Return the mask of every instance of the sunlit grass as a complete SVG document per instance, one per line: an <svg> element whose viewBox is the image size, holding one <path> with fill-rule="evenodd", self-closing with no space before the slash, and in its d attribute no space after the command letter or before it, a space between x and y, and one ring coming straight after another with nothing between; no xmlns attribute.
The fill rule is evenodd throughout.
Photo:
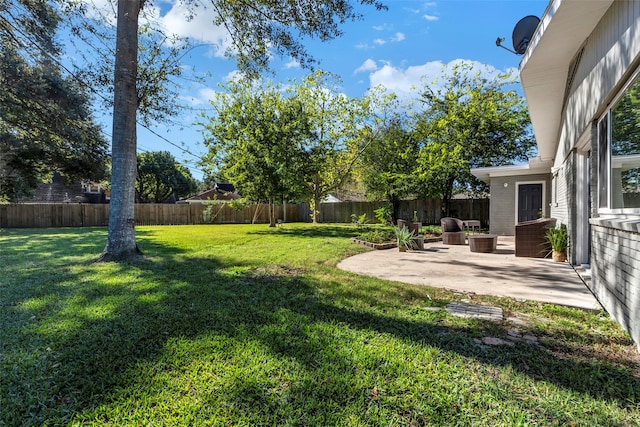
<svg viewBox="0 0 640 427"><path fill-rule="evenodd" d="M217 225L138 228L138 241L146 257L134 263L94 263L106 241L105 229L1 230L0 239L0 425L509 425L639 425L640 374L637 353L626 335L604 313L491 297L472 297L475 302L501 306L509 314L526 320L524 327L451 317L442 307L449 301L471 297L437 289L389 282L336 270L335 266L343 257L367 250L349 241L362 230L349 226L288 224L272 230L263 225ZM486 336L506 338L511 328L537 336L539 345L517 342L513 347L480 345L477 340Z"/></svg>

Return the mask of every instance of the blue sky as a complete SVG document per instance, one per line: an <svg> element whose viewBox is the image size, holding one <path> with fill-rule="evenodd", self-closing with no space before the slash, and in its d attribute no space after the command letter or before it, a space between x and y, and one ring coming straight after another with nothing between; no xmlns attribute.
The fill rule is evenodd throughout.
<svg viewBox="0 0 640 427"><path fill-rule="evenodd" d="M524 16L531 15L542 16L547 5L548 0L440 0L436 1L386 0L389 11L377 11L372 7L357 6L365 18L360 21L346 23L342 28L345 34L340 38L326 43L310 40L305 43L310 53L320 62L319 68L340 75L343 83L343 91L350 96L361 96L371 87L381 84L401 94L420 82L424 76L431 79L438 75L443 64L459 60L475 61L502 71L518 67L520 57L496 46L496 37L505 37L504 45L511 47L512 28ZM235 63L223 57L221 51L227 41L224 31L211 25L208 17L202 13L190 22L184 21L182 8L172 0L159 0L152 11L170 32L191 37L197 42L211 44L194 50L185 59L186 65L193 66L197 73L209 73L211 77L202 84L182 88L182 100L197 110L210 108L208 101L220 82L226 81L236 70ZM145 151L168 150L200 180L204 176L195 164L197 156L205 151L197 127L191 125L196 118L195 113L186 113L179 119L183 126L159 126L153 129L175 145L173 145L143 129L138 132L138 149ZM276 58L271 65L276 75L269 77L275 81L286 81L291 78L298 78L307 73L288 58ZM104 118L106 127L110 119L107 114Z"/></svg>

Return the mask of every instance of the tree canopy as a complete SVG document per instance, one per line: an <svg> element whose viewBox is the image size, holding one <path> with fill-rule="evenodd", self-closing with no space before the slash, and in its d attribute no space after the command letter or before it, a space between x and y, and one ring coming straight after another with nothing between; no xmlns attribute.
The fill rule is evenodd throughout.
<svg viewBox="0 0 640 427"><path fill-rule="evenodd" d="M55 170L70 180L88 179L99 180L106 176L107 150L108 144L92 116L87 88L63 71L59 64L60 49L55 37L60 17L56 9L48 3L22 0L2 4L0 10L0 198L15 199L28 195L39 183L45 181Z"/></svg>
<svg viewBox="0 0 640 427"><path fill-rule="evenodd" d="M340 92L339 81L334 75L321 71L317 71L303 79L301 83L289 85L290 96L300 101L303 105L304 111L311 127L311 133L307 139L300 142L303 149L299 161L303 166L303 173L300 177L306 199L310 201L313 214L313 222L319 222L319 204L328 195L339 188L351 175L354 168L364 149L369 142L376 124L372 122L372 116L368 97L359 98L349 97Z"/></svg>
<svg viewBox="0 0 640 427"><path fill-rule="evenodd" d="M191 195L197 190L197 183L192 176L188 169L178 163L174 157L167 151L156 151L154 152L142 153L138 154L137 165L136 192L137 201L141 203L162 203L168 200L172 195L177 198Z"/></svg>
<svg viewBox="0 0 640 427"><path fill-rule="evenodd" d="M299 100L291 97L286 97L274 86L259 87L247 80L229 83L227 92L218 92L212 103L218 113L212 117L205 117L203 132L208 152L203 164L219 177L233 184L243 197L254 202L267 201L272 205L277 200L284 198L289 199L299 197L303 191L299 177L303 174L302 143L308 139L311 131L309 121ZM275 218L270 214L271 225L275 225Z"/></svg>
<svg viewBox="0 0 640 427"><path fill-rule="evenodd" d="M454 194L466 191L470 192L486 190L486 186L469 172L471 168L505 165L527 160L532 154L535 144L524 99L511 87L515 82L510 74L491 75L490 70L476 71L471 63L460 63L442 73L443 82L434 84L428 81L422 89L422 107L416 116L414 136L421 146L417 172L426 193L433 197L442 197L444 213L448 215L448 202Z"/></svg>
<svg viewBox="0 0 640 427"><path fill-rule="evenodd" d="M370 94L375 101L375 108L378 112L379 130L371 139L363 153L358 169L358 174L366 188L368 198L376 200L386 200L392 205L392 218L395 220L400 200L420 194L421 188L416 172L418 158L420 147L412 132L412 124L396 96L392 94L387 94L379 87Z"/></svg>
<svg viewBox="0 0 640 427"><path fill-rule="evenodd" d="M213 167L223 179L233 183L243 196L253 201L291 199L310 201L315 213L313 219L317 221L317 208L321 200L338 187L347 179L368 140L367 135L370 131L367 99L350 98L342 94L330 84L332 77L326 73L319 71L308 76L301 82L290 82L286 88L269 84L258 86L251 81L231 83L225 92L219 92L212 103L218 112L205 120L204 133L209 152L204 161L205 166Z"/></svg>

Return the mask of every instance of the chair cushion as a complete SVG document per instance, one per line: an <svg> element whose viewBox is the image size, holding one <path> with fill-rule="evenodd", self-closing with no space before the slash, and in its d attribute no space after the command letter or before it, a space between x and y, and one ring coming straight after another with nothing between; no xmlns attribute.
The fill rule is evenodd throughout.
<svg viewBox="0 0 640 427"><path fill-rule="evenodd" d="M442 228L442 232L458 232L463 231L460 227L458 221L455 220L457 219L451 218L443 218L441 221Z"/></svg>

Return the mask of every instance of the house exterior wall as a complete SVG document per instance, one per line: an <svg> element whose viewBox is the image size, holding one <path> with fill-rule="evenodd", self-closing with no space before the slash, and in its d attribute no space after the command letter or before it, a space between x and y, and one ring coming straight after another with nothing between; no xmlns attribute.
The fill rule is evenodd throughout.
<svg viewBox="0 0 640 427"><path fill-rule="evenodd" d="M592 255L592 265L597 268L592 269L591 289L610 315L627 330L634 341L640 348L640 233L622 229L620 223L604 220L596 220L592 225L593 246Z"/></svg>
<svg viewBox="0 0 640 427"><path fill-rule="evenodd" d="M591 122L602 113L618 88L633 71L639 61L640 47L640 38L637 33L640 29L640 1L615 1L585 43L584 48L569 95L566 99L559 144L555 159L555 167L561 166L574 148L579 138L589 127Z"/></svg>
<svg viewBox="0 0 640 427"><path fill-rule="evenodd" d="M577 238L576 234L578 227L576 227L578 203L576 199L578 191L577 184L577 173L576 160L577 154L574 150L566 158L563 164L553 170L551 183L552 191L550 206L550 217L557 219L557 227L561 224L567 225L569 236L571 242L576 242ZM574 248L570 246L568 252L568 260L573 264L579 264L575 257Z"/></svg>
<svg viewBox="0 0 640 427"><path fill-rule="evenodd" d="M527 175L496 177L491 177L490 190L491 197L490 206L490 233L500 235L507 235L511 236L515 234L516 214L516 189L518 184L534 182L544 182L544 186L545 196L543 201L544 215L546 217L550 216L549 205L551 198L551 191L550 178L549 174L533 174Z"/></svg>
<svg viewBox="0 0 640 427"><path fill-rule="evenodd" d="M579 215L578 209L588 210L586 206L579 206L576 199L580 179L590 180L590 220L590 261L592 270L591 289L610 315L629 331L634 341L640 345L640 227L640 215L599 214L597 207L598 146L593 124L606 110L611 102L638 67L640 61L640 0L629 1L615 1L583 45L584 50L565 104L558 147L554 161L557 183L552 184L557 188L557 202L552 202L551 215L568 225L572 245L576 242L578 230L583 227L586 220ZM577 169L577 157L590 151L590 177L582 178ZM584 146L578 143L581 135L588 135L589 143ZM575 256L570 255L570 260L575 263Z"/></svg>

